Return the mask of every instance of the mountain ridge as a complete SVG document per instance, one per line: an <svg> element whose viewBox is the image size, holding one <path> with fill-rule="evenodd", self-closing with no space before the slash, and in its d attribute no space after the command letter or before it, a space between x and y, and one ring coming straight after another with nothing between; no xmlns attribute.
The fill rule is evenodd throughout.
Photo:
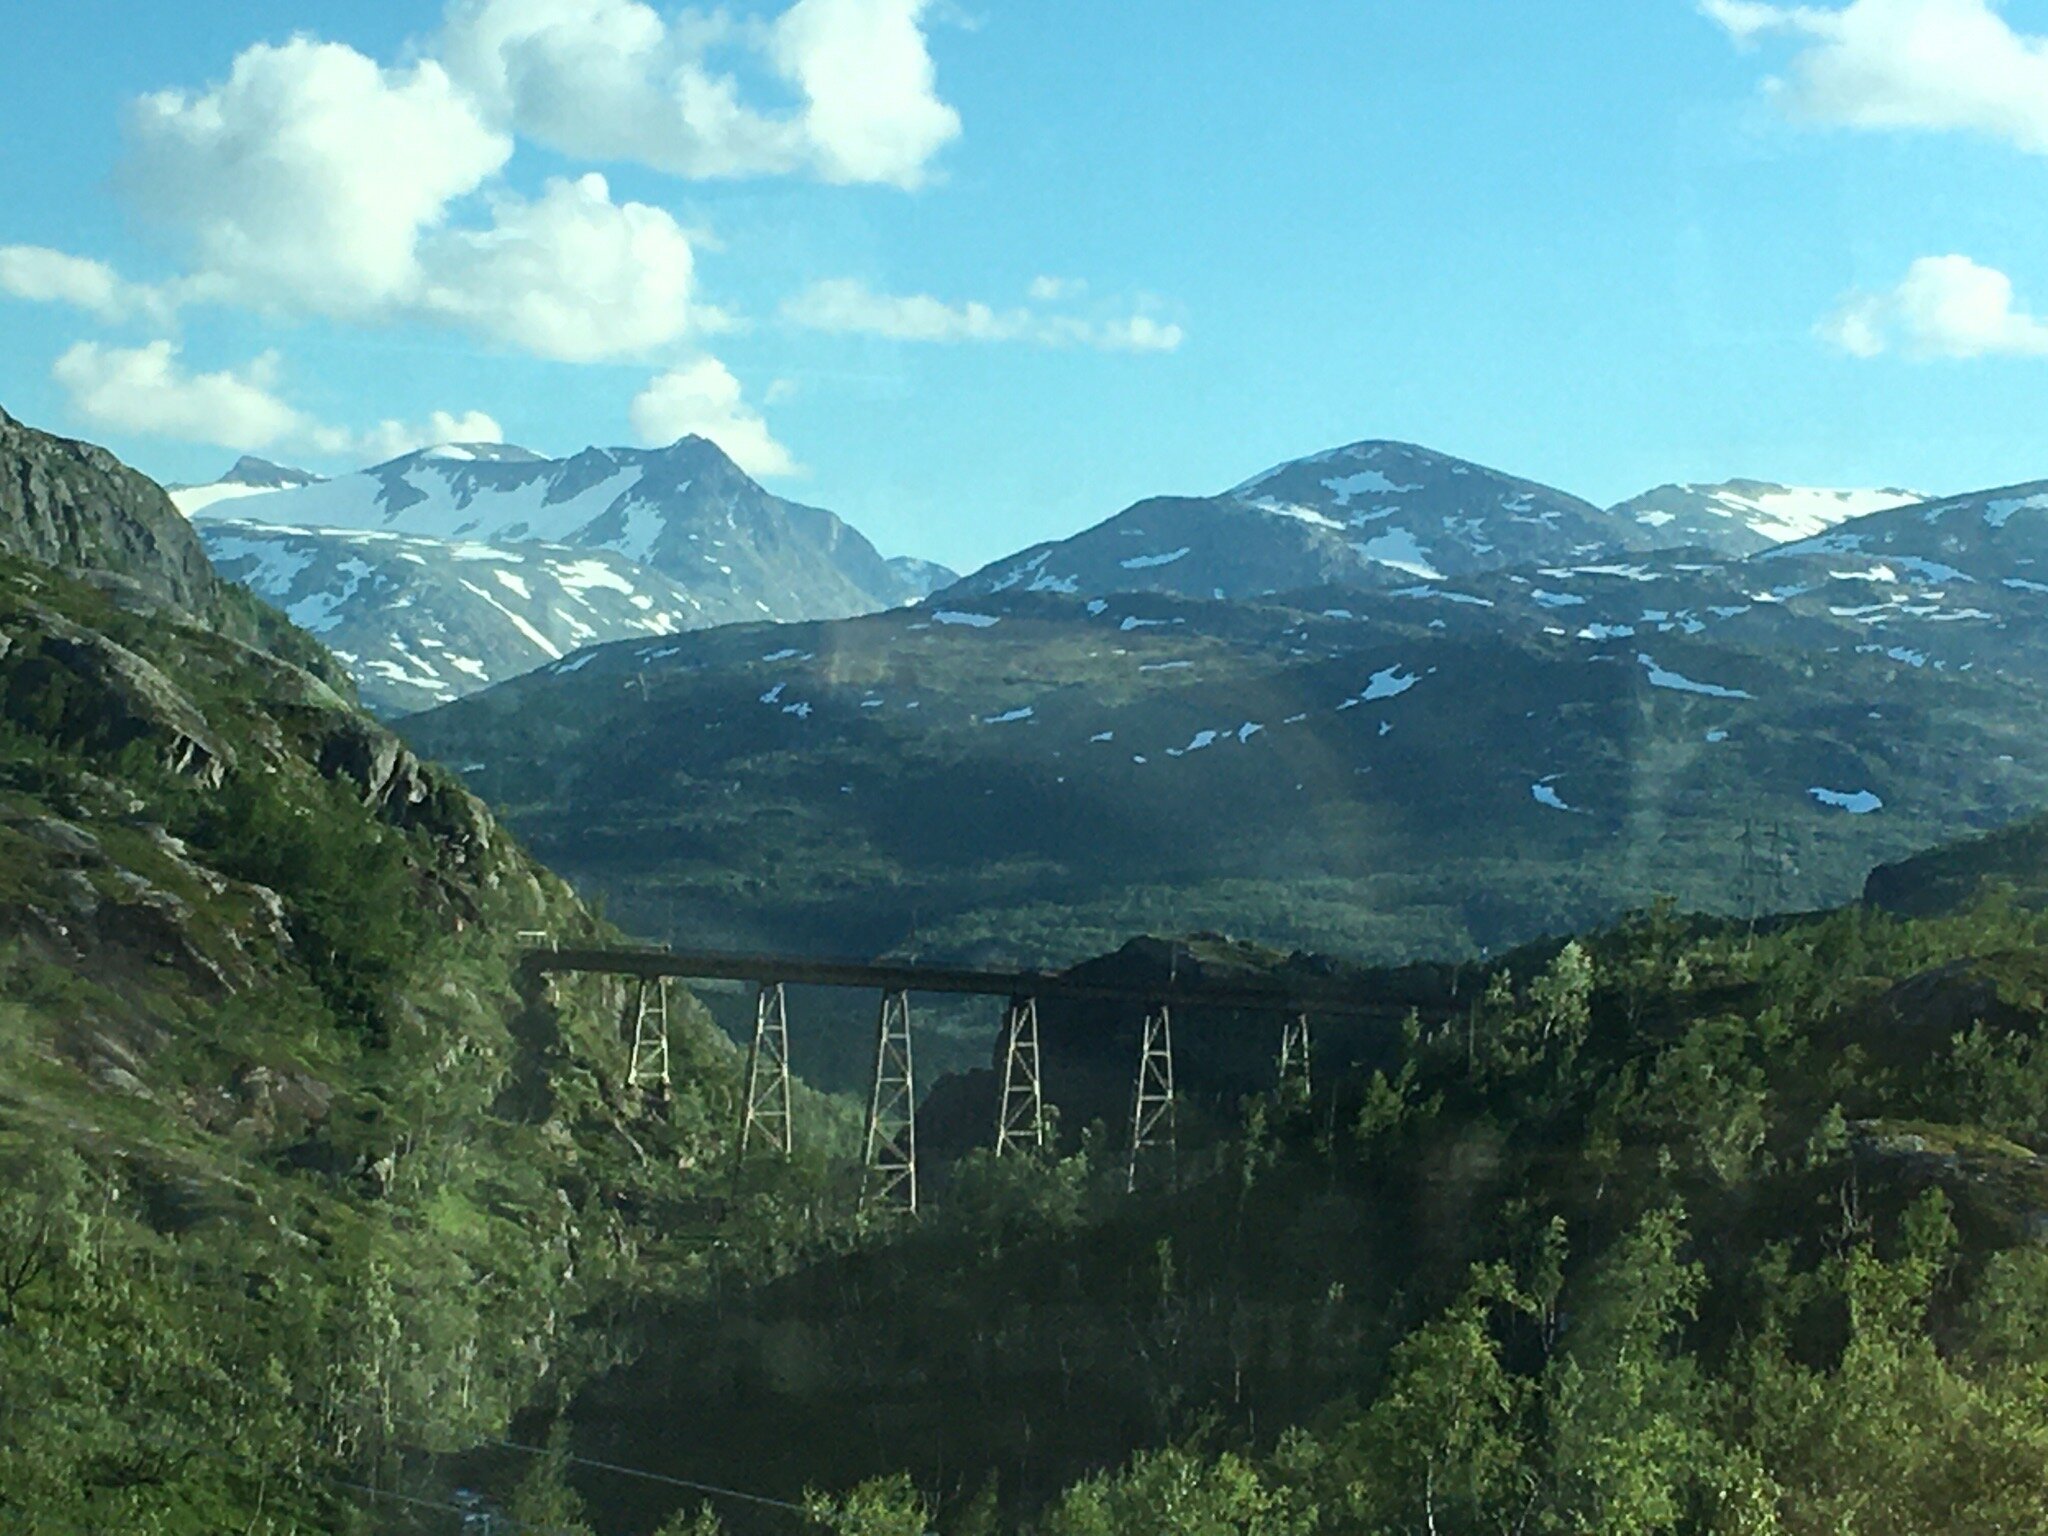
<svg viewBox="0 0 2048 1536"><path fill-rule="evenodd" d="M423 708L560 658L589 643L747 620L846 616L919 601L954 573L914 558L887 559L836 514L768 494L708 439L691 434L659 449L591 448L554 460L513 444L439 444L333 479L216 498L194 507L194 525L218 565L328 639L354 672L365 701L387 718Z"/></svg>

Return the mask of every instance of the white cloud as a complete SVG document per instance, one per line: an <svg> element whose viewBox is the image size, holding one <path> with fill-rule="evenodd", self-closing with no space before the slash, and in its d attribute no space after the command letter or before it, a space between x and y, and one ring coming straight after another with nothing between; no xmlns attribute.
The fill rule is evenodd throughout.
<svg viewBox="0 0 2048 1536"><path fill-rule="evenodd" d="M692 433L712 440L748 474L767 476L791 475L800 471L786 447L774 438L761 414L744 403L740 383L719 361L707 357L657 376L630 403L630 422L636 440L650 446L664 445Z"/></svg>
<svg viewBox="0 0 2048 1536"><path fill-rule="evenodd" d="M921 22L929 0L798 0L773 19L746 23L687 11L667 20L641 0L453 0L436 56L388 68L350 47L303 37L245 48L221 83L148 95L132 104L120 180L136 209L186 242L190 274L160 288L128 283L106 264L36 247L0 246L0 293L72 304L108 321L140 317L167 324L180 305L206 301L282 316L444 324L549 359L578 362L637 357L743 323L695 296L693 237L664 208L614 200L604 176L555 177L534 196L515 195L499 179L521 134L567 152L706 176L807 172L830 181L919 185L934 154L960 131L957 114L940 100ZM744 99L740 79L709 62L717 49L738 55L757 81L780 82L782 101L760 107Z"/></svg>
<svg viewBox="0 0 2048 1536"><path fill-rule="evenodd" d="M416 425L387 419L361 434L323 423L278 396L282 364L275 351L263 354L242 368L206 373L189 373L180 363L178 348L169 340L159 340L132 349L81 341L65 352L53 366L53 377L66 389L74 409L97 427L223 447L246 453L284 446L357 461L387 459L430 443L503 441L503 430L492 417L474 410L458 414L438 410Z"/></svg>
<svg viewBox="0 0 2048 1536"><path fill-rule="evenodd" d="M272 393L279 369L277 355L268 352L239 371L192 374L181 369L174 344L160 340L132 350L82 341L65 352L54 365L53 376L68 391L74 407L97 426L220 446L245 452L306 440L317 425Z"/></svg>
<svg viewBox="0 0 2048 1536"><path fill-rule="evenodd" d="M217 279L223 295L253 305L345 316L371 315L405 303L420 285L419 246L423 232L442 223L450 201L476 190L511 158L512 140L483 121L474 105L432 60L390 71L346 46L299 38L280 46L254 45L236 58L227 82L200 96L172 90L143 97L131 112L124 185L142 212L190 235L202 270Z"/></svg>
<svg viewBox="0 0 2048 1536"><path fill-rule="evenodd" d="M982 302L949 303L928 294L894 295L876 293L858 278L817 281L784 302L784 317L803 327L834 333L874 335L896 340L934 342L1024 342L1044 346L1086 346L1104 350L1172 351L1185 339L1180 326L1162 323L1141 314L1107 320L1047 314L1022 306L999 310Z"/></svg>
<svg viewBox="0 0 2048 1536"><path fill-rule="evenodd" d="M472 410L458 415L437 409L423 422L410 424L388 419L356 436L350 446L350 456L375 463L395 458L423 447L447 443L503 443L505 433L497 421L484 412Z"/></svg>
<svg viewBox="0 0 2048 1536"><path fill-rule="evenodd" d="M1855 294L1818 327L1824 339L1858 357L1875 357L1896 346L1913 356L1967 358L1992 355L2048 356L2048 321L2016 305L2013 285L2007 274L1960 255L1947 255L1917 259L1897 286L1881 294Z"/></svg>
<svg viewBox="0 0 2048 1536"><path fill-rule="evenodd" d="M1049 303L1060 302L1078 298L1085 294L1087 287L1085 280L1043 275L1034 278L1028 288L1028 295L1034 302Z"/></svg>
<svg viewBox="0 0 2048 1536"><path fill-rule="evenodd" d="M927 0L800 0L775 23L772 50L776 63L809 99L801 121L822 175L832 181L890 183L907 187L919 185L930 157L960 132L959 115L935 95L935 71L918 24Z"/></svg>
<svg viewBox="0 0 2048 1536"><path fill-rule="evenodd" d="M1175 351L1186 337L1183 329L1176 324L1158 322L1144 315L1134 315L1123 320L1104 322L1097 325L1093 344L1107 350L1152 351Z"/></svg>
<svg viewBox="0 0 2048 1536"><path fill-rule="evenodd" d="M168 295L152 286L127 282L109 265L40 246L0 245L0 291L25 300L70 304L113 323L137 316L162 322L175 308Z"/></svg>
<svg viewBox="0 0 2048 1536"><path fill-rule="evenodd" d="M1989 0L1854 0L1844 7L1784 6L1748 0L1701 0L1701 10L1742 43L1783 32L1807 40L1792 62L1790 79L1771 81L1771 90L1794 115L1819 123L1857 127L1972 131L2000 139L2030 153L2048 154L2048 39L2016 33Z"/></svg>
<svg viewBox="0 0 2048 1536"><path fill-rule="evenodd" d="M691 304L693 261L689 239L668 212L640 203L615 205L604 177L592 173L574 181L552 179L538 200L502 199L489 230L445 232L429 241L422 255L427 274L419 305L428 312L455 319L488 338L505 341L541 356L578 363L636 354L681 338L697 318Z"/></svg>
<svg viewBox="0 0 2048 1536"><path fill-rule="evenodd" d="M686 13L669 22L639 0L454 0L441 43L452 70L496 116L522 134L567 154L596 160L631 161L688 177L728 177L809 172L830 181L919 186L933 156L959 133L959 115L936 96L935 73L919 23L927 0L801 0L767 26L740 26L722 17ZM736 44L760 56L804 101L796 111L764 111L744 101L739 79L708 62L712 49Z"/></svg>
<svg viewBox="0 0 2048 1536"><path fill-rule="evenodd" d="M984 302L951 304L929 295L894 296L876 293L860 280L847 278L817 281L784 303L784 316L805 327L830 332L868 334L900 340L952 342L1017 340L1026 335L1032 317L1022 308L999 313Z"/></svg>
<svg viewBox="0 0 2048 1536"><path fill-rule="evenodd" d="M300 39L281 47L253 46L237 58L228 83L198 98L171 92L144 99L134 112L126 179L142 208L189 236L201 273L189 286L201 296L264 310L366 320L426 320L450 324L544 357L579 362L638 355L673 342L699 322L708 330L726 323L720 311L692 307L693 260L689 238L669 213L642 203L616 204L603 176L550 180L536 199L501 193L490 201L487 224L454 222L454 206L487 186L512 153L512 141L430 60L403 71L387 70L349 48Z"/></svg>

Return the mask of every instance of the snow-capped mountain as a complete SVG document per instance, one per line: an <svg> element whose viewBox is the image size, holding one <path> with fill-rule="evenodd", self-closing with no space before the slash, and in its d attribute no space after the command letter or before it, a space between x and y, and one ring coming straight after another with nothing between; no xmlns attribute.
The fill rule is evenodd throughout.
<svg viewBox="0 0 2048 1536"><path fill-rule="evenodd" d="M663 449L589 448L567 459L547 459L507 444L451 444L424 449L355 474L281 493L235 515L300 528L375 531L504 545L534 542L612 553L662 572L701 598L708 622L848 616L913 600L918 594L860 534L831 512L774 496L748 477L713 443L693 435Z"/></svg>
<svg viewBox="0 0 2048 1536"><path fill-rule="evenodd" d="M747 626L596 648L406 723L415 744L467 771L555 861L653 924L739 946L873 954L902 939L913 910L953 914L919 943L953 958L1012 963L1074 953L1160 914L1276 944L1347 942L1387 958L1506 944L1623 913L1656 889L1692 908L1736 913L1823 903L1854 894L1872 865L1924 844L1999 825L2048 801L2048 643L2048 581L1990 576L2048 532L2048 483L1946 507L1884 512L1777 556L1717 560L1689 550L1223 602L1174 594L949 593L923 608L806 626ZM839 897L759 846L766 816L796 845L856 849ZM669 787L678 772L729 794L679 807Z"/></svg>
<svg viewBox="0 0 2048 1536"><path fill-rule="evenodd" d="M1781 544L1813 537L1842 522L1927 499L1919 493L1901 489L1836 489L1787 486L1770 482L1739 479L1711 484L1665 484L1614 506L1611 511L1644 527L1662 547L1701 547L1723 555L1746 556Z"/></svg>
<svg viewBox="0 0 2048 1536"><path fill-rule="evenodd" d="M302 469L279 465L263 459L244 455L216 481L201 485L167 487L172 503L188 517L216 503L322 483L325 478Z"/></svg>
<svg viewBox="0 0 2048 1536"><path fill-rule="evenodd" d="M200 522L200 535L217 570L247 586L325 642L354 674L366 706L388 717L427 708L606 640L672 633L704 625L703 604L670 578L615 554L536 543L505 545L416 537L382 531L308 530L223 518Z"/></svg>
<svg viewBox="0 0 2048 1536"><path fill-rule="evenodd" d="M1503 567L1581 560L1652 547L1664 542L1649 528L1553 488L1409 444L1368 440L1279 465L1216 497L1148 499L1072 538L1033 547L984 568L951 590L961 596L1014 590L1091 594L1168 590L1198 597L1246 597L1328 585L1428 582Z"/></svg>
<svg viewBox="0 0 2048 1536"><path fill-rule="evenodd" d="M746 947L873 953L899 941L914 910L958 915L919 943L991 963L1087 951L1155 913L1276 943L1345 943L1389 956L1498 945L1614 917L1658 889L1700 909L1752 913L1851 896L1873 863L2034 810L2048 799L2048 482L1884 507L1745 556L1713 552L1677 517L1649 525L1419 450L1371 444L1283 467L1218 498L1142 503L1094 530L999 562L915 609L799 626L751 626L595 648L407 723L414 740L472 774L562 866L656 921ZM759 850L760 817L870 862L835 901ZM1752 483L1729 493L1749 510L1725 526L1760 540L1864 504L1857 494L1774 492ZM666 786L677 771L730 792L679 812ZM1417 549L1357 548L1398 529Z"/></svg>
<svg viewBox="0 0 2048 1536"><path fill-rule="evenodd" d="M448 444L328 481L246 460L195 504L195 524L216 564L320 635L351 668L369 706L387 715L426 708L599 642L749 620L842 617L915 602L954 573L906 556L887 561L833 513L771 496L704 438L687 438L665 450L593 449L556 461L509 444ZM287 475L299 475L296 485L261 485Z"/></svg>

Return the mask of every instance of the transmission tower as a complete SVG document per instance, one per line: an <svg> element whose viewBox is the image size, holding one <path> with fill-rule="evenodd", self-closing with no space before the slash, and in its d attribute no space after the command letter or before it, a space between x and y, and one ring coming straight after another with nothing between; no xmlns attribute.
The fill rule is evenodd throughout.
<svg viewBox="0 0 2048 1536"><path fill-rule="evenodd" d="M1283 1102L1307 1102L1311 1096L1310 1023L1307 1013L1300 1013L1284 1023L1278 1065L1280 1094Z"/></svg>
<svg viewBox="0 0 2048 1536"><path fill-rule="evenodd" d="M658 1086L665 1091L670 1085L668 1014L668 991L666 977L638 980L634 1002L634 1030L627 1081L629 1087Z"/></svg>
<svg viewBox="0 0 2048 1536"><path fill-rule="evenodd" d="M1021 1153L1041 1151L1046 1140L1040 1072L1038 1018L1035 998L1011 999L1006 1012L1004 1088L999 1114L996 1156L1013 1151Z"/></svg>
<svg viewBox="0 0 2048 1536"><path fill-rule="evenodd" d="M862 1205L893 1205L913 1213L917 1210L915 1103L908 996L900 991L885 994L881 1003L875 1074L867 1124Z"/></svg>
<svg viewBox="0 0 2048 1536"><path fill-rule="evenodd" d="M1163 1004L1147 1013L1134 1098L1131 1150L1127 1188L1134 1193L1143 1184L1162 1183L1171 1187L1177 1180L1176 1110L1170 1008Z"/></svg>
<svg viewBox="0 0 2048 1536"><path fill-rule="evenodd" d="M756 1139L785 1159L793 1154L793 1131L785 993L780 983L762 983L757 996L756 1023L747 1063L735 1164L743 1162Z"/></svg>
<svg viewBox="0 0 2048 1536"><path fill-rule="evenodd" d="M1760 912L1762 892L1761 870L1757 847L1755 818L1745 818L1740 843L1739 882L1743 915L1753 929Z"/></svg>
<svg viewBox="0 0 2048 1536"><path fill-rule="evenodd" d="M1782 912L1791 906L1790 876L1797 868L1790 850L1789 830L1783 822L1775 821L1769 825L1766 855L1770 874L1773 911Z"/></svg>

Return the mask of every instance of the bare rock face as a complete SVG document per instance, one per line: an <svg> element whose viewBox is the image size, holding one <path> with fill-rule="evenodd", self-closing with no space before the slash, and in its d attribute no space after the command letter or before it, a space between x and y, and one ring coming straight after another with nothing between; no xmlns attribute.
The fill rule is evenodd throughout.
<svg viewBox="0 0 2048 1536"><path fill-rule="evenodd" d="M323 648L214 570L196 533L162 488L100 447L28 428L0 409L0 554L25 558L89 583L125 611L148 615L168 607L196 617L219 635L263 648L347 690L346 672Z"/></svg>
<svg viewBox="0 0 2048 1536"><path fill-rule="evenodd" d="M337 716L320 746L317 765L322 775L331 779L346 778L356 783L364 803L389 820L403 821L403 810L424 800L428 790L418 759L392 734L359 717Z"/></svg>
<svg viewBox="0 0 2048 1536"><path fill-rule="evenodd" d="M69 571L109 573L154 598L202 615L214 611L221 586L195 533L161 488L102 448L29 429L0 409L0 549Z"/></svg>
<svg viewBox="0 0 2048 1536"><path fill-rule="evenodd" d="M491 848L495 823L483 803L428 767L395 735L361 715L337 714L331 720L317 751L316 764L323 777L348 780L356 786L363 803L390 824L433 837L452 866L467 868L483 863Z"/></svg>
<svg viewBox="0 0 2048 1536"><path fill-rule="evenodd" d="M95 701L94 734L116 749L137 741L151 742L171 771L191 777L205 788L218 788L235 762L234 753L209 725L198 706L153 664L106 636L73 623L54 612L33 604L30 611L40 632L35 636L41 656L71 675Z"/></svg>

